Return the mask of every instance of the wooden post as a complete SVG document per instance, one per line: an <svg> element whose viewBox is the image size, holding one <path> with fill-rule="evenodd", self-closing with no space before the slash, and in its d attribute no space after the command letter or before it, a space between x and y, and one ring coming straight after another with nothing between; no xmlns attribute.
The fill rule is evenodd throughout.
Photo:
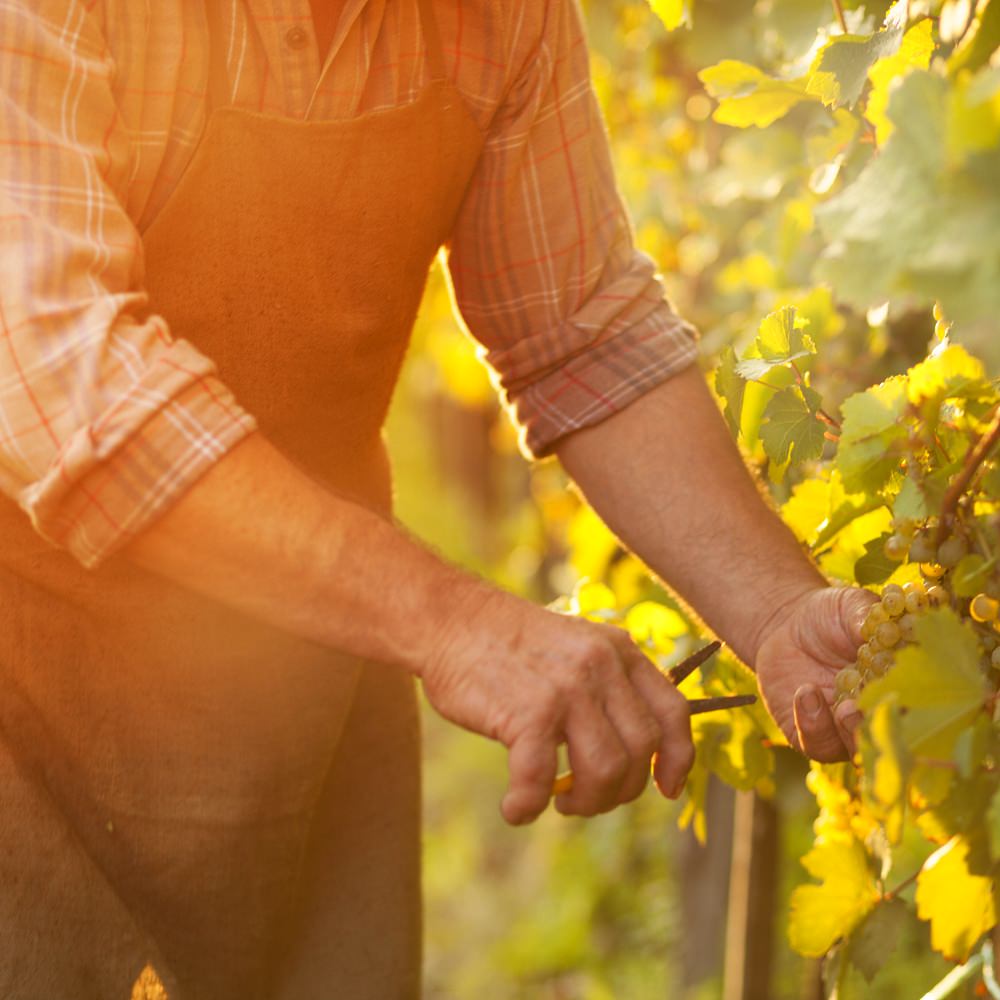
<svg viewBox="0 0 1000 1000"><path fill-rule="evenodd" d="M774 938L776 884L778 873L778 814L775 805L750 792L742 792L737 795L734 817L732 857L726 937L723 1000L772 1000L771 981Z"/></svg>
<svg viewBox="0 0 1000 1000"><path fill-rule="evenodd" d="M712 774L707 787L705 804L707 836L705 845L701 845L691 830L686 830L680 842L678 861L678 874L681 890L681 909L684 933L681 943L682 981L685 995L693 994L704 981L717 977L723 962L735 794L732 789Z"/></svg>

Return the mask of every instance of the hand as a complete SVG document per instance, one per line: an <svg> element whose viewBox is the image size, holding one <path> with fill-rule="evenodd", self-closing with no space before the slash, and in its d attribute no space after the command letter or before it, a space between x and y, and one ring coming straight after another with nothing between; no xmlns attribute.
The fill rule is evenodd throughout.
<svg viewBox="0 0 1000 1000"><path fill-rule="evenodd" d="M509 750L510 782L500 810L510 824L530 823L547 807L556 775L558 746L565 741L574 775L573 790L557 797L555 806L565 814L591 816L636 798L646 786L654 756L654 778L662 793L676 799L694 759L687 702L623 630L558 614L478 583L457 602L446 630L421 674L428 700L444 717L464 727L502 742Z"/></svg>
<svg viewBox="0 0 1000 1000"><path fill-rule="evenodd" d="M756 669L762 694L767 708L792 745L813 759L826 762L848 759L855 750L853 733L859 720L856 702L848 700L834 708L834 680L838 671L854 661L862 640L860 627L870 605L879 599L873 594L857 588L821 588L807 591L776 612L757 653Z"/></svg>

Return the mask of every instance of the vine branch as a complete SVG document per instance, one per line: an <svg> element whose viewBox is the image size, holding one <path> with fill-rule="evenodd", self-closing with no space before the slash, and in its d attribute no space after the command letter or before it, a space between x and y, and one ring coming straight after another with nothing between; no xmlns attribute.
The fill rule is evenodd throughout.
<svg viewBox="0 0 1000 1000"><path fill-rule="evenodd" d="M990 416L990 424L977 443L968 454L962 468L947 489L942 504L940 521L937 534L937 544L941 543L947 535L950 524L958 504L982 464L1000 440L1000 403L993 410Z"/></svg>
<svg viewBox="0 0 1000 1000"><path fill-rule="evenodd" d="M842 2L842 0L832 0L832 2L837 19L844 34L848 34L849 31Z"/></svg>

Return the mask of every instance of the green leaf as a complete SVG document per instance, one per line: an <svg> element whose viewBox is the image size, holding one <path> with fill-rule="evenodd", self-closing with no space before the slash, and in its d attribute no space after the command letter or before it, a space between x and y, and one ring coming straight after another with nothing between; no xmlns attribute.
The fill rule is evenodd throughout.
<svg viewBox="0 0 1000 1000"><path fill-rule="evenodd" d="M901 900L895 898L881 901L852 935L849 947L849 958L869 983L883 967L887 956L896 949L900 934L908 916L906 904Z"/></svg>
<svg viewBox="0 0 1000 1000"><path fill-rule="evenodd" d="M747 380L755 381L765 378L773 369L781 367L793 361L810 356L810 352L804 350L795 353L779 356L772 359L758 358L748 358L738 363L735 369L738 375Z"/></svg>
<svg viewBox="0 0 1000 1000"><path fill-rule="evenodd" d="M931 511L924 491L915 479L911 476L906 477L892 506L894 516L901 519L911 519L917 521L922 521L929 517Z"/></svg>
<svg viewBox="0 0 1000 1000"><path fill-rule="evenodd" d="M865 554L856 561L854 570L856 582L863 587L881 583L887 580L898 567L899 563L888 559L884 553L884 544L891 534L885 533L865 543Z"/></svg>
<svg viewBox="0 0 1000 1000"><path fill-rule="evenodd" d="M715 383L716 391L725 403L725 416L734 437L738 437L740 433L746 381L736 373L737 360L733 347L727 345L721 353L719 364L716 370Z"/></svg>
<svg viewBox="0 0 1000 1000"><path fill-rule="evenodd" d="M787 463L793 455L796 461L805 461L821 457L825 441L825 428L818 418L817 413L821 400L819 394L806 386L796 386L784 390L774 396L765 409L760 431L761 439L768 457L778 464Z"/></svg>
<svg viewBox="0 0 1000 1000"><path fill-rule="evenodd" d="M708 93L720 102L712 117L720 123L742 128L751 126L766 127L781 118L799 103L817 99L806 92L804 78L785 81L771 77L755 66L736 60L724 60L698 73Z"/></svg>
<svg viewBox="0 0 1000 1000"><path fill-rule="evenodd" d="M1000 861L1000 789L992 796L987 814L987 829L991 856L996 861Z"/></svg>
<svg viewBox="0 0 1000 1000"><path fill-rule="evenodd" d="M650 0L650 6L669 32L685 24L689 24L689 17L686 3L682 0Z"/></svg>
<svg viewBox="0 0 1000 1000"><path fill-rule="evenodd" d="M978 642L971 628L961 622L951 609L943 608L921 615L916 626L917 644L898 650L894 668L886 675L870 683L860 696L860 706L867 711L873 710L883 699L895 696L906 711L900 726L905 745L911 751L938 758L950 758L958 734L983 708L987 686L979 668L980 656Z"/></svg>
<svg viewBox="0 0 1000 1000"><path fill-rule="evenodd" d="M928 307L937 299L954 325L953 337L974 345L990 364L1000 363L1000 338L996 337L995 318L1000 309L1000 186L994 182L1000 168L1000 137L1000 101L979 102L978 79L953 86L935 72L916 69L897 81L891 90L887 114L895 128L885 144L850 184L816 210L816 219L827 245L815 268L815 277L836 287L840 299L864 310L891 300L896 310L907 306ZM971 115L978 125L964 125Z"/></svg>
<svg viewBox="0 0 1000 1000"><path fill-rule="evenodd" d="M870 493L882 489L899 466L899 458L892 445L905 440L906 430L901 421L906 409L906 380L898 375L851 397L843 403L842 412L844 417L836 461L847 489L853 493Z"/></svg>
<svg viewBox="0 0 1000 1000"><path fill-rule="evenodd" d="M964 962L981 936L996 923L995 887L993 879L970 874L968 862L970 849L969 841L962 837L954 837L927 860L917 878L916 902L918 916L931 923L931 943L936 950L956 962Z"/></svg>
<svg viewBox="0 0 1000 1000"><path fill-rule="evenodd" d="M772 361L789 360L791 356L798 357L816 353L816 348L810 337L803 332L806 320L799 318L797 309L793 306L785 306L765 316L760 325L755 343L761 357Z"/></svg>
<svg viewBox="0 0 1000 1000"><path fill-rule="evenodd" d="M866 104L865 115L875 128L877 141L880 146L886 142L894 127L887 113L890 92L896 81L913 69L927 69L935 47L933 35L933 21L926 17L909 29L904 36L899 51L895 54L877 61L871 68L868 75L873 87Z"/></svg>
<svg viewBox="0 0 1000 1000"><path fill-rule="evenodd" d="M902 721L898 704L894 698L886 698L878 704L865 724L862 757L864 766L866 798L872 807L873 814L883 821L888 842L894 846L901 841L907 785L912 759L902 736Z"/></svg>
<svg viewBox="0 0 1000 1000"><path fill-rule="evenodd" d="M896 3L887 16L885 27L872 35L861 36L848 34L836 36L821 49L814 61L807 89L821 98L826 105L854 105L860 96L870 70L878 60L894 55L900 49L905 23L905 11Z"/></svg>
<svg viewBox="0 0 1000 1000"><path fill-rule="evenodd" d="M990 578L990 571L993 566L977 553L973 553L964 557L953 570L951 576L952 588L957 596L971 598L982 592Z"/></svg>
<svg viewBox="0 0 1000 1000"><path fill-rule="evenodd" d="M911 403L936 405L948 398L960 397L981 392L985 387L985 371L982 362L972 356L960 345L951 344L933 352L926 360L914 366L907 374L907 394Z"/></svg>
<svg viewBox="0 0 1000 1000"><path fill-rule="evenodd" d="M837 940L847 936L875 906L880 898L877 884L869 867L866 853L859 842L852 840L848 842L828 841L817 844L801 861L811 875L821 880L821 885L804 885L796 888L791 896L789 939L794 950L805 956L818 957L826 954Z"/></svg>

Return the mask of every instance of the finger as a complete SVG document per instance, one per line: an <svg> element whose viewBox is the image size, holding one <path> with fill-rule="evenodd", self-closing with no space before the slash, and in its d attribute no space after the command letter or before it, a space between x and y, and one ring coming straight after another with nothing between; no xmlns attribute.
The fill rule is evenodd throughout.
<svg viewBox="0 0 1000 1000"><path fill-rule="evenodd" d="M852 758L857 749L857 737L862 718L857 703L854 699L846 699L835 707L833 714L843 742Z"/></svg>
<svg viewBox="0 0 1000 1000"><path fill-rule="evenodd" d="M557 741L553 734L539 731L524 733L511 745L508 756L509 778L508 787L501 804L501 814L510 825L521 825L532 822L544 811L549 802L558 764Z"/></svg>
<svg viewBox="0 0 1000 1000"><path fill-rule="evenodd" d="M626 771L621 783L619 798L620 803L632 801L641 794L649 779L651 761L662 740L662 734L660 724L643 697L623 675L621 682L610 685L605 699L605 713L614 728L627 754Z"/></svg>
<svg viewBox="0 0 1000 1000"><path fill-rule="evenodd" d="M562 813L569 815L591 816L608 811L619 803L621 787L628 768L628 755L619 737L600 704L591 698L579 698L571 707L566 726L566 738L569 762L574 775L573 785L571 791L556 796L556 808ZM551 780L546 791L551 791Z"/></svg>
<svg viewBox="0 0 1000 1000"><path fill-rule="evenodd" d="M801 751L809 757L822 762L830 762L848 759L849 754L826 697L821 688L812 684L799 687L795 692L793 706L795 726Z"/></svg>
<svg viewBox="0 0 1000 1000"><path fill-rule="evenodd" d="M695 757L688 704L672 684L643 656L642 662L635 665L631 674L632 682L646 702L659 724L661 737L653 763L654 780L661 793L670 798L679 798Z"/></svg>

